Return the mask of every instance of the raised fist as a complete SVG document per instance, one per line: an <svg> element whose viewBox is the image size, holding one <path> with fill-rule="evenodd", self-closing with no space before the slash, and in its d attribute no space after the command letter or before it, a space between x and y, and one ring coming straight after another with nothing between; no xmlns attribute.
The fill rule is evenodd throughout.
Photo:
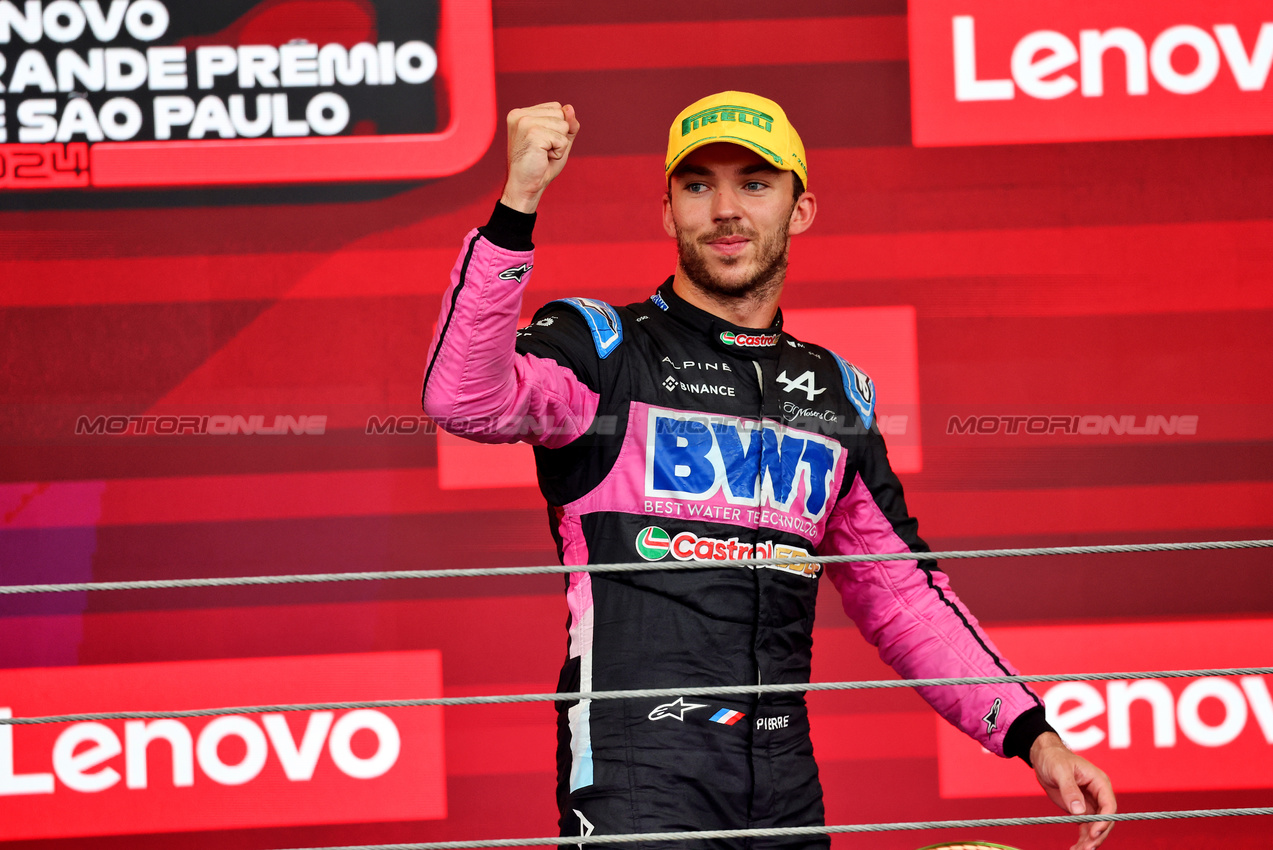
<svg viewBox="0 0 1273 850"><path fill-rule="evenodd" d="M546 187L563 170L579 125L573 106L551 102L512 111L508 114L508 175L501 200L505 205L526 213L534 212Z"/></svg>

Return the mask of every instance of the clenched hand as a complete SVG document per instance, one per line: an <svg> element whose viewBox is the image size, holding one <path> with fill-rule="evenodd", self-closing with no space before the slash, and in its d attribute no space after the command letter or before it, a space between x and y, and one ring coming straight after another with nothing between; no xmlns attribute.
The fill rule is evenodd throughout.
<svg viewBox="0 0 1273 850"><path fill-rule="evenodd" d="M508 175L501 201L507 206L525 213L534 212L546 187L563 169L580 125L573 106L550 102L526 108L512 110L508 115Z"/></svg>

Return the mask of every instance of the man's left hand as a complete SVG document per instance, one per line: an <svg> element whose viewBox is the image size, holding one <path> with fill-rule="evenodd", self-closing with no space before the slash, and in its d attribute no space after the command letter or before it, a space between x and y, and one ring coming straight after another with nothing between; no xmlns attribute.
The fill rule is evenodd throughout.
<svg viewBox="0 0 1273 850"><path fill-rule="evenodd" d="M1108 776L1092 763L1070 750L1055 733L1047 732L1035 739L1030 751L1030 756L1038 781L1050 799L1066 812L1072 814L1113 814L1116 810L1115 796ZM1111 822L1081 823L1079 840L1070 850L1092 850L1102 844L1113 827Z"/></svg>

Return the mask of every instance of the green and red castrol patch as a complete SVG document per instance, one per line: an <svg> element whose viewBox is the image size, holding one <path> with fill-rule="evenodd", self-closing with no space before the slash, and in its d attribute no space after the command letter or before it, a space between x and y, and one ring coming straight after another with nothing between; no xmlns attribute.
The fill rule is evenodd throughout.
<svg viewBox="0 0 1273 850"><path fill-rule="evenodd" d="M720 339L723 344L746 348L753 348L772 347L778 344L780 338L779 334L752 334L739 332L725 331L720 334Z"/></svg>
<svg viewBox="0 0 1273 850"><path fill-rule="evenodd" d="M819 573L822 565L787 561L799 557L807 557L811 554L804 548L764 541L754 544L740 541L737 537L726 539L699 536L689 531L680 532L674 536L656 525L641 529L636 538L635 547L638 555L648 561L661 561L670 553L678 561L722 561L753 558L775 558L779 563L759 565L765 568L785 570L814 579Z"/></svg>
<svg viewBox="0 0 1273 850"><path fill-rule="evenodd" d="M670 537L667 532L657 527L651 526L643 529L636 538L636 549L639 556L648 561L657 561L663 559L670 550Z"/></svg>

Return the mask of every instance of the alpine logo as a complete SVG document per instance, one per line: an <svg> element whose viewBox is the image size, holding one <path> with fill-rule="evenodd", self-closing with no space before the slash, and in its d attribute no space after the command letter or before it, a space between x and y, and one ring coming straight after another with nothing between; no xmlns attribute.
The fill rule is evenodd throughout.
<svg viewBox="0 0 1273 850"><path fill-rule="evenodd" d="M650 300L663 311L667 311L669 309L668 305L659 292L657 292L652 295Z"/></svg>
<svg viewBox="0 0 1273 850"><path fill-rule="evenodd" d="M659 705L648 714L648 720L655 721L670 718L684 722L684 714L693 710L706 707L706 704L700 704L686 703L683 698L679 697L673 702Z"/></svg>
<svg viewBox="0 0 1273 850"><path fill-rule="evenodd" d="M776 346L780 338L779 334L752 334L741 332L724 331L720 335L720 340L724 344L741 348L764 348Z"/></svg>
<svg viewBox="0 0 1273 850"><path fill-rule="evenodd" d="M504 280L514 280L520 283L523 281L524 276L532 270L533 266L527 263L524 263L519 266L505 270L498 275L499 279Z"/></svg>
<svg viewBox="0 0 1273 850"><path fill-rule="evenodd" d="M658 561L664 558L669 552L671 539L667 532L661 528L655 526L651 526L643 529L638 535L636 541L636 549L639 556L648 561Z"/></svg>
<svg viewBox="0 0 1273 850"><path fill-rule="evenodd" d="M808 401L813 402L816 396L824 392L826 388L816 388L814 381L814 371L806 371L794 380L789 379L785 370L777 376L777 380L785 385L784 392L802 391L806 394Z"/></svg>

